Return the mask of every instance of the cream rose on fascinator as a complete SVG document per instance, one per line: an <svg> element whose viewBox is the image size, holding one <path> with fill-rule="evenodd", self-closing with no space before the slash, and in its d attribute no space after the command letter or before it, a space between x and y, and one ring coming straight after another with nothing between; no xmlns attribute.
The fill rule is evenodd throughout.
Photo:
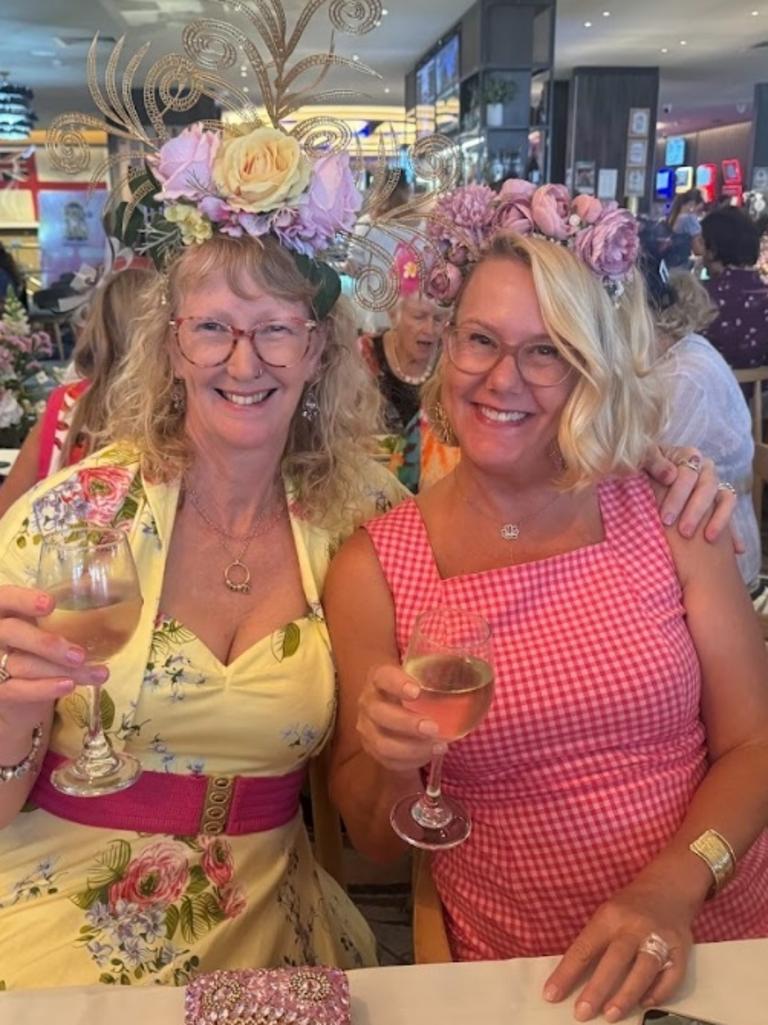
<svg viewBox="0 0 768 1025"><path fill-rule="evenodd" d="M246 135L222 139L213 163L213 180L231 208L253 213L263 213L272 211L295 200L309 185L312 166L297 140L274 128L263 127L255 129Z"/></svg>

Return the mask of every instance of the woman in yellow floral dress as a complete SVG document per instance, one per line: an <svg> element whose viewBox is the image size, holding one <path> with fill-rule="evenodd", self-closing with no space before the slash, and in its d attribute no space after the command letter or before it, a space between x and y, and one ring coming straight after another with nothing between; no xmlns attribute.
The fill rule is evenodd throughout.
<svg viewBox="0 0 768 1025"><path fill-rule="evenodd" d="M36 486L0 522L0 699L0 764L24 769L0 788L0 980L8 988L97 983L184 983L199 970L321 962L350 968L375 962L371 933L347 897L314 862L298 806L299 771L322 747L332 727L335 705L334 672L318 593L332 549L353 524L400 497L396 481L358 452L376 402L366 371L355 353L353 325L326 282L310 284L290 255L273 241L217 237L181 253L164 284L160 279L137 316L130 353L110 396L110 425L120 442ZM87 703L74 686L91 678L77 647L31 624L52 602L33 585L41 533L85 521L120 526L129 538L144 594L142 618L132 641L95 675L108 678L100 699L111 741L140 759L153 788L145 829L115 811L123 796L51 799L46 777L53 759L79 750ZM255 829L237 820L233 802L224 834L166 828L178 811L174 787L188 777L293 780L289 811L278 827ZM46 762L33 789L39 756L27 757L32 729L41 723ZM206 348L218 346L217 332L230 332L228 357L211 367ZM276 359L272 338L290 331L294 334L289 359ZM252 586L230 588L248 574ZM184 329L203 324L203 337Z"/></svg>

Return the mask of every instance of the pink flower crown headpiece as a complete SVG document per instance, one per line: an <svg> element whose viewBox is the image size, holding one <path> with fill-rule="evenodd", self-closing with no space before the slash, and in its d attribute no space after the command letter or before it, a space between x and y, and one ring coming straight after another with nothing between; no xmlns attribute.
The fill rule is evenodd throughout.
<svg viewBox="0 0 768 1025"><path fill-rule="evenodd" d="M496 235L508 233L539 237L565 245L599 277L611 297L617 301L623 292L625 280L635 266L639 252L638 222L629 211L586 195L571 196L564 185L550 184L538 187L524 180L513 179L505 182L498 195L485 185L465 185L438 199L426 231L435 252L426 271L425 291L434 299L444 304L452 303L459 291L465 270L487 250Z"/></svg>

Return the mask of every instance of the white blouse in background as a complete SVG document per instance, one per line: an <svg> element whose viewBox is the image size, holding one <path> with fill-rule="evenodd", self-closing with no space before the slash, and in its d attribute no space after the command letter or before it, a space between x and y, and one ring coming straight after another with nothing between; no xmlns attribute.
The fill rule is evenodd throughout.
<svg viewBox="0 0 768 1025"><path fill-rule="evenodd" d="M661 441L663 445L693 445L715 462L721 481L731 482L737 489L738 499L732 522L747 548L738 558L739 568L747 586L754 585L761 568L760 536L752 502L751 478L754 449L750 411L732 370L719 353L703 336L691 333L671 346L656 366L667 391L667 415Z"/></svg>

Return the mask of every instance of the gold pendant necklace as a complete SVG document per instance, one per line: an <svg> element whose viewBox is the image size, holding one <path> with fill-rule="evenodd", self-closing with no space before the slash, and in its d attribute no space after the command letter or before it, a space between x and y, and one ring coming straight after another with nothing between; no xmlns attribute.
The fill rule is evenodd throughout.
<svg viewBox="0 0 768 1025"><path fill-rule="evenodd" d="M217 525L206 512L200 502L200 496L192 486L187 484L185 489L190 498L193 507L204 523L216 533L219 543L232 561L224 568L223 575L225 586L234 593L249 594L251 590L251 572L243 560L251 543L254 538L267 532L281 519L285 509L284 503L278 500L270 511L271 502L258 514L254 528L246 536L238 537L230 534ZM226 543L225 539L244 545L238 555L234 556Z"/></svg>

